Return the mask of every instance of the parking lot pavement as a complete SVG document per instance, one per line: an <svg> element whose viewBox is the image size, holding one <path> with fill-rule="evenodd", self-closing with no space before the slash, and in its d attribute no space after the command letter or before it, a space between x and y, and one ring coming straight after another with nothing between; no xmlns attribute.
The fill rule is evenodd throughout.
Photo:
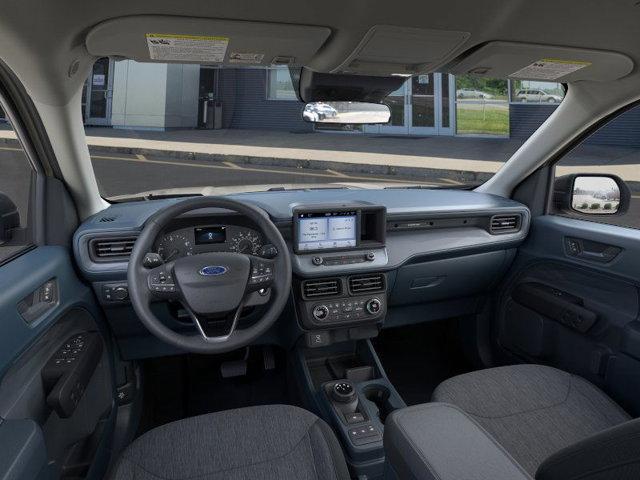
<svg viewBox="0 0 640 480"><path fill-rule="evenodd" d="M300 185L317 185L334 183L347 186L364 182L375 182L379 185L391 187L409 184L431 185L444 187L457 185L448 178L426 177L391 177L384 175L369 175L351 174L329 169L323 170L305 170L293 168L237 164L230 162L213 163L205 160L180 160L150 156L118 154L110 155L92 155L92 161L99 182L102 195L108 197L166 188L217 186L269 185L274 187ZM9 177L9 182L2 182L14 189L7 194L18 201L20 210L26 214L26 205L27 195L19 189L26 183L20 179L28 172L14 168L18 164L24 165L21 150L16 147L0 146L0 170L5 178ZM621 217L611 217L610 222L634 226L640 229L640 194L634 194L628 214Z"/></svg>
<svg viewBox="0 0 640 480"><path fill-rule="evenodd" d="M101 193L107 197L154 190L186 187L268 185L275 187L297 185L318 185L330 183L345 185L364 182L374 182L389 186L396 186L410 184L425 185L454 186L458 184L448 179L417 177L390 177L382 175L349 174L329 169L321 170L305 170L294 168L253 165L242 165L231 162L211 162L200 160L181 160L139 155L97 155L92 155L92 162L100 185Z"/></svg>

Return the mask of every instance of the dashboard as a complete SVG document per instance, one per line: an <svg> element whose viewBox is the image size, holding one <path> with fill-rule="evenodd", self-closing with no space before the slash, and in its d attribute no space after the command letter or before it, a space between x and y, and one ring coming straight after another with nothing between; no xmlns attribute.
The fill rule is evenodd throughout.
<svg viewBox="0 0 640 480"><path fill-rule="evenodd" d="M527 237L531 216L527 207L515 201L481 193L451 190L345 190L324 191L281 191L228 195L233 199L248 203L265 211L281 232L290 250L293 279L290 321L281 323L295 333L324 341L330 341L367 331L373 323L390 326L471 314L477 307L477 296L500 279L513 260L516 249ZM145 224L155 213L182 199L160 199L151 201L115 204L85 221L75 233L73 247L77 265L85 280L91 283L126 358L137 358L166 348L154 341L136 317L127 297L128 256ZM275 255L267 238L246 217L225 209L203 209L179 216L159 234L153 248L165 261L201 253L218 252L235 252L271 258ZM165 306L156 305L163 320L174 329L192 328L183 322L180 312Z"/></svg>
<svg viewBox="0 0 640 480"><path fill-rule="evenodd" d="M264 244L261 233L254 229L244 226L222 223L195 223L186 227L166 231L157 239L154 250L166 261L174 260L181 257L210 252L231 252L255 255L259 255Z"/></svg>

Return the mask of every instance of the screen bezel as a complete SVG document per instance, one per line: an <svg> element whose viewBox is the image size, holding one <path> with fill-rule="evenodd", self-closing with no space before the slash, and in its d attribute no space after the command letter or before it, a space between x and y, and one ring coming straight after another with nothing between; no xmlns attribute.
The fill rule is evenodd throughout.
<svg viewBox="0 0 640 480"><path fill-rule="evenodd" d="M294 252L303 254L310 253L345 251L355 250L361 248L361 220L362 212L361 208L350 207L336 208L328 207L324 208L320 207L318 208L302 208L293 210L293 248ZM345 214L345 216L351 216L355 211L356 223L355 246L349 247L344 247L320 249L302 250L299 249L299 235L300 221L299 214L315 214L319 213L322 214L330 213Z"/></svg>

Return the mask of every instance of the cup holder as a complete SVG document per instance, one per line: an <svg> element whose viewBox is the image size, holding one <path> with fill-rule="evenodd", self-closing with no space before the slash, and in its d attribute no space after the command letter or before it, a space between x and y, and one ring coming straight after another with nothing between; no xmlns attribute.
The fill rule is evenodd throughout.
<svg viewBox="0 0 640 480"><path fill-rule="evenodd" d="M387 416L396 409L396 408L391 405L390 398L390 390L386 387L382 385L370 385L365 388L363 392L366 399L373 403L377 408L377 414L382 424L384 424Z"/></svg>

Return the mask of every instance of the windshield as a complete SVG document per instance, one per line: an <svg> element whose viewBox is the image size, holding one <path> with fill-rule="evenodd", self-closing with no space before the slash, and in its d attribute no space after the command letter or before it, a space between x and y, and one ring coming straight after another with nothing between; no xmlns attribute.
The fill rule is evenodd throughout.
<svg viewBox="0 0 640 480"><path fill-rule="evenodd" d="M297 99L287 68L215 68L209 66L149 63L103 58L97 61L84 86L82 110L92 161L101 194L111 200L170 195L210 194L277 189L314 188L471 188L488 180L563 100L564 89L556 83L495 79L437 73L412 77L385 99L392 115L388 123L375 125L342 125L304 122L305 105ZM306 112L316 120L335 113L329 105L318 104Z"/></svg>

